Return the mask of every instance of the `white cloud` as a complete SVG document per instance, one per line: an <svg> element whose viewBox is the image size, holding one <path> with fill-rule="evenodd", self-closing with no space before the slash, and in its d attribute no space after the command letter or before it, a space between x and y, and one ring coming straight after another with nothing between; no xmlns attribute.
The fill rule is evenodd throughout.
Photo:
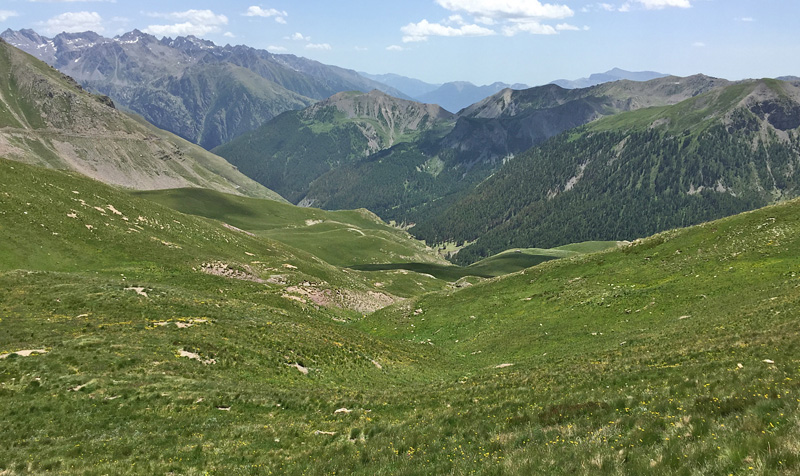
<svg viewBox="0 0 800 476"><path fill-rule="evenodd" d="M503 34L506 36L513 36L521 32L526 32L531 34L546 35L552 35L557 34L557 30L552 26L533 21L528 21L526 22L515 22L503 28Z"/></svg>
<svg viewBox="0 0 800 476"><path fill-rule="evenodd" d="M225 37L230 38L235 38L235 34L234 34L231 32L226 32L222 35Z"/></svg>
<svg viewBox="0 0 800 476"><path fill-rule="evenodd" d="M18 13L14 11L4 10L0 10L0 21L5 21L10 18L18 16Z"/></svg>
<svg viewBox="0 0 800 476"><path fill-rule="evenodd" d="M577 31L582 30L578 27L570 24L565 23L561 23L561 24L556 25L555 29L558 31Z"/></svg>
<svg viewBox="0 0 800 476"><path fill-rule="evenodd" d="M142 31L158 36L184 36L191 35L200 36L221 31L221 26L229 24L227 16L221 14L217 14L210 10L195 10L194 9L181 12L163 13L150 13L148 16L173 20L186 20L178 23L163 25L150 25Z"/></svg>
<svg viewBox="0 0 800 476"><path fill-rule="evenodd" d="M743 18L739 18L738 21L745 22L754 22L755 20L754 18L750 17L741 17Z"/></svg>
<svg viewBox="0 0 800 476"><path fill-rule="evenodd" d="M258 6L250 6L244 16L255 17L274 18L276 22L283 24L287 23L286 17L288 17L288 12L279 10L272 8L268 9L264 9Z"/></svg>
<svg viewBox="0 0 800 476"><path fill-rule="evenodd" d="M448 10L465 12L476 17L485 17L495 19L560 19L573 16L574 12L567 5L543 4L537 0L435 0L439 5Z"/></svg>
<svg viewBox="0 0 800 476"><path fill-rule="evenodd" d="M450 24L461 25L465 25L466 23L461 15L455 14L457 15L452 15L447 19L447 23Z"/></svg>
<svg viewBox="0 0 800 476"><path fill-rule="evenodd" d="M617 9L614 5L606 3L599 3L595 4L589 4L582 7L581 10L582 13L588 13L600 10L609 11L614 11Z"/></svg>
<svg viewBox="0 0 800 476"><path fill-rule="evenodd" d="M555 3L543 3L539 0L435 0L438 5L454 13L441 23L432 23L426 20L409 24L401 28L403 42L425 41L431 36L461 37L466 36L483 36L496 35L498 31L507 36L512 36L522 32L549 35L566 30L579 30L579 28L563 23L557 26L547 25L544 21L562 19L574 16L574 12L569 6ZM465 20L462 15L470 16L471 20Z"/></svg>
<svg viewBox="0 0 800 476"><path fill-rule="evenodd" d="M225 15L217 14L210 10L199 10L191 9L183 12L159 13L149 13L148 16L159 18L163 18L177 20L186 20L193 23L215 25L228 24L228 19Z"/></svg>
<svg viewBox="0 0 800 476"><path fill-rule="evenodd" d="M636 1L644 6L645 8L650 10L655 9L661 9L669 7L690 8L691 6L690 0L634 0Z"/></svg>
<svg viewBox="0 0 800 476"><path fill-rule="evenodd" d="M431 23L426 20L416 23L411 23L401 28L401 32L404 34L402 42L412 42L425 41L431 36L457 37L468 36L486 36L496 34L493 30L476 25L463 25L457 28L436 23Z"/></svg>
<svg viewBox="0 0 800 476"><path fill-rule="evenodd" d="M364 52L369 51L369 48L365 47L356 46L355 45L354 50L360 52Z"/></svg>
<svg viewBox="0 0 800 476"><path fill-rule="evenodd" d="M288 49L282 46L267 46L267 51L272 52L286 52L287 50Z"/></svg>
<svg viewBox="0 0 800 476"><path fill-rule="evenodd" d="M306 49L323 50L330 50L332 49L331 45L327 43L323 43L319 44L310 43L305 46Z"/></svg>
<svg viewBox="0 0 800 476"><path fill-rule="evenodd" d="M708 46L703 42L696 42L691 46L698 48L702 48Z"/></svg>
<svg viewBox="0 0 800 476"><path fill-rule="evenodd" d="M38 22L37 26L41 27L46 34L57 34L63 32L81 32L90 30L99 33L104 32L103 20L100 14L96 12L69 12L58 15L43 22Z"/></svg>
<svg viewBox="0 0 800 476"><path fill-rule="evenodd" d="M406 50L401 46L397 45L391 45L385 48L388 51L402 51Z"/></svg>
<svg viewBox="0 0 800 476"><path fill-rule="evenodd" d="M284 38L285 39L287 39L297 41L310 41L312 37L308 36L304 36L304 35L298 32L297 32L292 35Z"/></svg>

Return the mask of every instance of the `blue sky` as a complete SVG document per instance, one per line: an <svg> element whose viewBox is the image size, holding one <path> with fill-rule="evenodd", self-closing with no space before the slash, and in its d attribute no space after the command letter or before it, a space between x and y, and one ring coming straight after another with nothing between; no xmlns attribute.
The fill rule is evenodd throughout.
<svg viewBox="0 0 800 476"><path fill-rule="evenodd" d="M800 74L800 0L437 0L353 0L335 1L309 0L229 0L225 2L198 0L0 0L0 30L30 28L49 37L63 31L95 31L109 37L137 28L160 37L192 34L222 44L244 44L278 53L289 53L352 69L374 73L396 73L436 83L459 80L482 84L498 81L536 85L562 78L573 79L617 67L634 71L650 70L681 75L701 73L732 79Z"/></svg>

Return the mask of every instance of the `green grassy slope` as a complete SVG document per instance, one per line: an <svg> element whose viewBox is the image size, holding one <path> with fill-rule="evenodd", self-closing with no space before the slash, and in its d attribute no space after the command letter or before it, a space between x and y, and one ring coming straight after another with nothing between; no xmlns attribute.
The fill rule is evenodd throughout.
<svg viewBox="0 0 800 476"><path fill-rule="evenodd" d="M333 265L363 271L410 271L448 281L455 281L466 276L495 277L524 269L549 260L604 250L616 246L616 242L591 242L574 244L555 249L526 249L504 252L466 267L453 266L430 249L412 238L405 232L389 226L367 210L328 211L311 208L303 208L277 202L230 195L203 189L177 189L171 190L132 192L137 196L151 200L184 213L215 219L261 236L267 237L310 253Z"/></svg>
<svg viewBox="0 0 800 476"><path fill-rule="evenodd" d="M748 474L792 474L798 470L797 443L798 376L797 319L800 279L796 252L800 235L800 203L795 201L687 229L662 233L614 251L556 261L451 293L430 295L369 317L358 325L390 339L428 343L442 352L441 366L461 371L460 381L442 393L461 403L452 405L473 424L451 415L451 424L466 430L462 435L473 443L463 446L440 467L458 471L474 468L478 454L504 459L477 464L489 474ZM449 439L448 417L431 408L428 414L427 444L420 449L441 455L436 446L452 449L457 439ZM469 427L484 435L483 439L468 431Z"/></svg>
<svg viewBox="0 0 800 476"><path fill-rule="evenodd" d="M234 226L306 251L336 266L348 266L369 263L394 262L413 262L446 264L448 263L420 242L413 239L405 232L389 226L367 210L339 211L327 211L311 208L304 208L273 201L235 196L201 189L180 189L160 191L137 192L136 195L158 202L182 212L220 220Z"/></svg>
<svg viewBox="0 0 800 476"><path fill-rule="evenodd" d="M358 272L339 269L282 243L225 228L218 222L179 213L78 176L0 160L0 357L0 470L8 473L107 474L441 474L795 474L798 470L798 335L800 204L793 202L688 229L669 232L614 250L555 261L460 290L423 295L354 321L361 313L333 306L318 306L289 287L324 289L351 295L374 293L373 283ZM207 262L223 262L238 271L226 277L201 272ZM248 281L281 274L285 283Z"/></svg>

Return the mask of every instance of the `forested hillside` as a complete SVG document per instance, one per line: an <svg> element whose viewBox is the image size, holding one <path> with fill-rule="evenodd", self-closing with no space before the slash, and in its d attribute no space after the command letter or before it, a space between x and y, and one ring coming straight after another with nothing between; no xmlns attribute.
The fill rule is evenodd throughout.
<svg viewBox="0 0 800 476"><path fill-rule="evenodd" d="M439 137L452 128L454 116L438 106L399 99L375 90L366 94L351 92L340 93L301 111L286 112L258 129L213 150L235 165L244 173L263 184L268 184L294 204L306 197L313 182L330 171L344 169L394 145L427 140L430 136ZM319 197L303 202L333 209ZM371 208L372 202L363 200L362 205L349 208ZM380 200L390 200L379 193L369 197ZM380 186L373 182L361 182L365 186Z"/></svg>
<svg viewBox="0 0 800 476"><path fill-rule="evenodd" d="M511 247L535 246L548 248L571 242L591 240L634 239L667 229L685 226L744 211L798 195L800 177L795 172L800 164L800 104L800 89L788 83L766 80L742 83L708 93L671 107L645 109L612 117L564 134L510 162L458 203L423 220L411 232L431 243L478 241L459 252L456 259L464 264Z"/></svg>

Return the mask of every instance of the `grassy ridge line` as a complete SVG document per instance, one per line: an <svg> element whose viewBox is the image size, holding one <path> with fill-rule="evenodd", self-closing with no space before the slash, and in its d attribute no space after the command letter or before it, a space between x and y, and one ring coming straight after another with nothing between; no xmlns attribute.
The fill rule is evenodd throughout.
<svg viewBox="0 0 800 476"><path fill-rule="evenodd" d="M384 260L395 262L416 262L442 264L447 262L420 242L412 238L405 232L389 226L367 210L339 211L326 211L310 208L304 208L270 201L239 197L201 189L180 189L151 192L141 192L137 195L160 203L185 213L216 219L261 236L267 237L307 251L333 265L340 266L380 262Z"/></svg>
<svg viewBox="0 0 800 476"><path fill-rule="evenodd" d="M160 191L132 192L137 196L149 199L184 213L208 217L304 250L334 265L362 271L397 271L404 270L430 275L440 280L454 281L466 276L495 277L536 265L547 260L602 250L616 245L616 242L591 242L569 245L553 250L530 249L501 253L467 267L452 266L406 233L389 226L366 210L342 211L327 211L311 208L304 208L268 201L235 196L202 189L177 189Z"/></svg>
<svg viewBox="0 0 800 476"><path fill-rule="evenodd" d="M351 269L373 272L387 270L407 270L449 281L456 281L466 277L493 278L516 272L551 260L575 256L581 254L602 251L617 246L617 242L585 242L562 246L558 248L548 249L533 248L508 250L497 254L468 266L446 265L426 263L390 263L366 264L350 266Z"/></svg>

